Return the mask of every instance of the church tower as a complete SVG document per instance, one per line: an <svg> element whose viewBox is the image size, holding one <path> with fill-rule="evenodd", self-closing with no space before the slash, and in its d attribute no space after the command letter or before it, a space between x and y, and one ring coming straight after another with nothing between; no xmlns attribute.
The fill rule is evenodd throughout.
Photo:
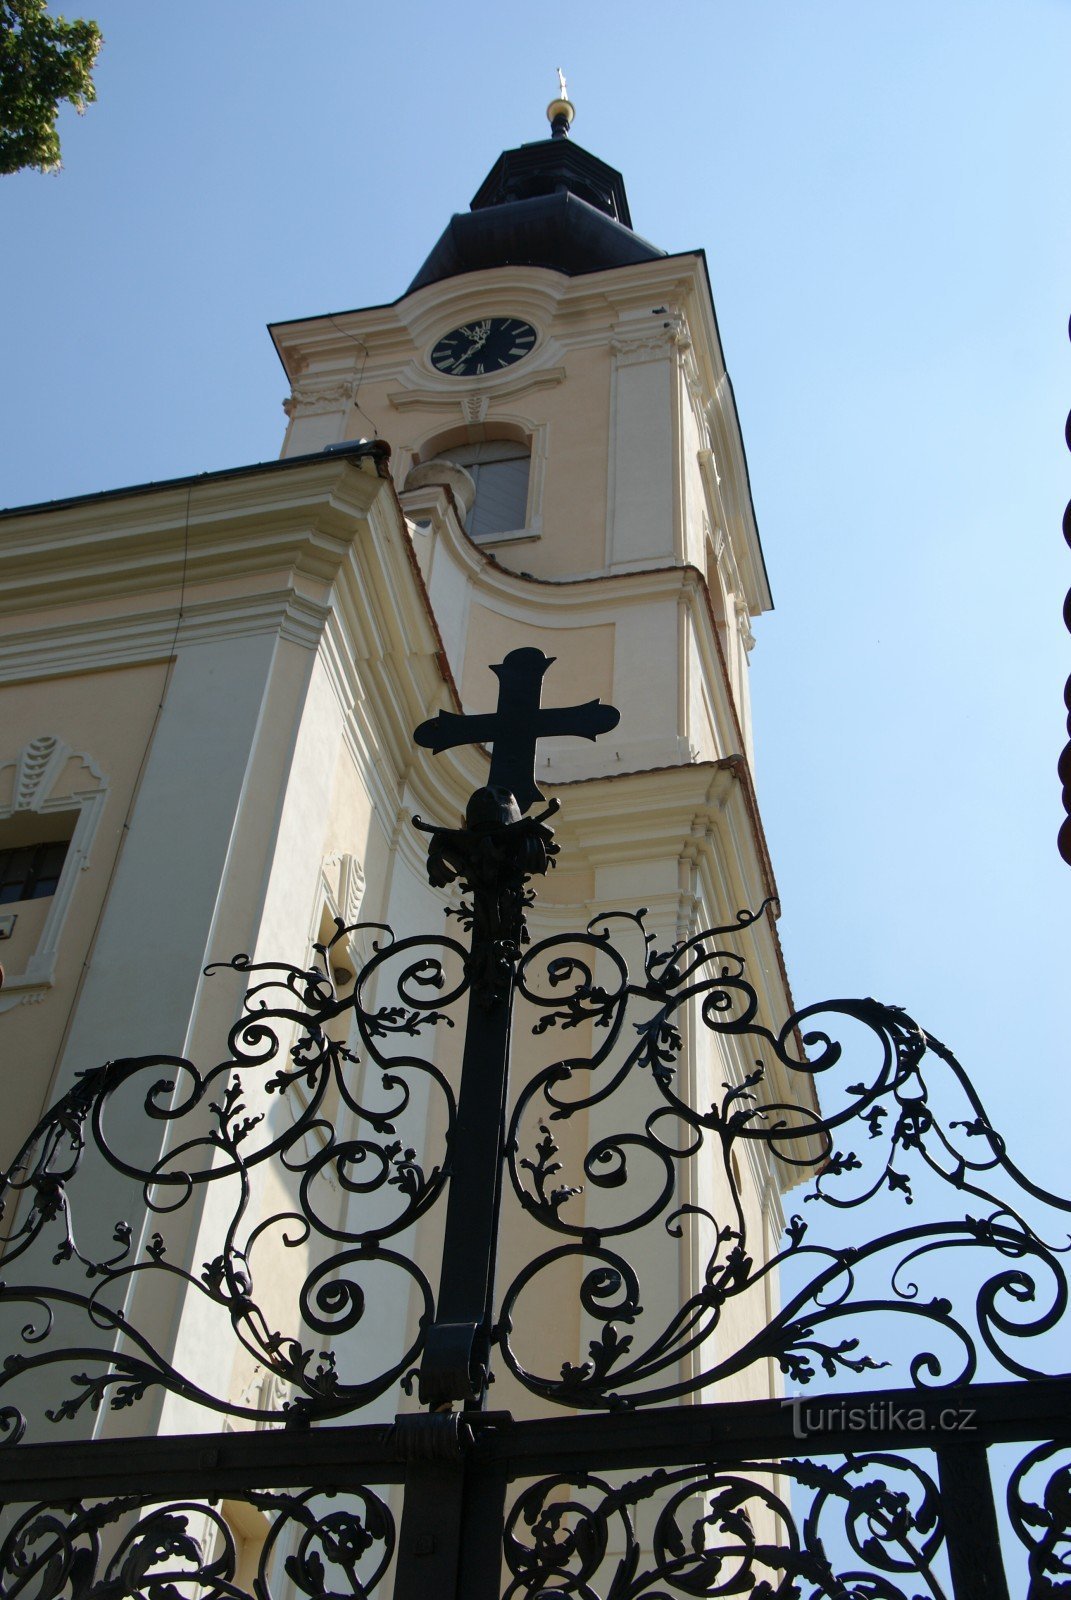
<svg viewBox="0 0 1071 1600"><path fill-rule="evenodd" d="M537 782L559 801L560 867L541 885L532 928L540 936L581 927L595 914L647 908L647 928L660 948L764 906L741 940L765 1020L775 1030L792 1010L771 904L776 892L751 778L750 621L772 607L739 428L702 250L669 255L634 231L622 176L568 137L574 110L564 96L550 105L551 137L504 152L394 303L276 323L270 330L291 387L279 461L5 513L0 540L0 899L6 985L0 992L0 1046L9 1090L6 1158L55 1096L104 1059L151 1053L215 1063L242 999L241 974L204 977L204 967L237 951L306 963L336 924L391 924L400 936L443 925L444 895L429 886L413 814L450 824L487 775L486 755L470 747L435 757L413 745L412 729L439 710L492 711L497 683L487 668L521 645L551 656L547 699L601 698L621 709L620 725L595 745L566 736L541 743ZM771 1254L781 1230L783 1178L757 1143L750 1171L732 1175L747 1211L753 1255ZM206 1369L216 1357L197 1309L175 1286L140 1306L165 1344ZM750 1067L729 1038L705 1039L697 1026L684 1042L685 1073L699 1096L742 1081ZM696 1228L654 1263L659 1299L675 1303L708 1252ZM372 935L355 932L324 957L341 996L372 947ZM404 1298L388 1305L369 1338L403 1342L417 1312ZM270 1378L243 1356L232 1373L232 1393L264 1403ZM708 1171L680 1202L713 1214L724 1174ZM156 1421L165 1430L197 1426L197 1406L169 1395ZM212 1219L206 1214L178 1245L196 1274ZM517 1045L514 1074L523 1082L530 1042ZM587 1337L580 1318L571 1332L570 1360ZM755 1392L753 1373L720 1396ZM507 1255L523 1255L504 1216ZM757 1328L770 1305L747 1312Z"/></svg>
<svg viewBox="0 0 1071 1600"><path fill-rule="evenodd" d="M505 602L480 603L471 620L440 599L448 658L462 670L461 696L479 695L482 658L460 650L470 628L489 648L519 638L515 626L562 611L560 647L578 646L604 691L612 678L628 717L602 775L682 766L751 752L747 680L750 619L771 607L740 434L702 251L670 256L633 231L622 175L568 139L569 102L552 102L553 137L500 155L465 213L453 217L402 297L391 305L275 325L271 331L292 387L284 457L328 449L370 431L392 443L392 475L416 535L435 604L433 489L446 489L485 568L511 573L520 610L503 624ZM621 600L621 617L598 633L594 616L577 635L582 590L560 587L598 581L601 613ZM565 750L552 759L553 777L566 782L581 770Z"/></svg>

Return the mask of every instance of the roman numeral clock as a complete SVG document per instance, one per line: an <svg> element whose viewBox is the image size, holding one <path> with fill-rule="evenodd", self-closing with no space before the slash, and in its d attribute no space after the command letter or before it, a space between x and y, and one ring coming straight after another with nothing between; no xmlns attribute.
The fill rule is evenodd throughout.
<svg viewBox="0 0 1071 1600"><path fill-rule="evenodd" d="M536 330L527 322L517 317L500 316L486 318L462 325L443 335L431 350L429 358L432 365L445 376L470 377L494 373L515 363L531 352L536 340Z"/></svg>

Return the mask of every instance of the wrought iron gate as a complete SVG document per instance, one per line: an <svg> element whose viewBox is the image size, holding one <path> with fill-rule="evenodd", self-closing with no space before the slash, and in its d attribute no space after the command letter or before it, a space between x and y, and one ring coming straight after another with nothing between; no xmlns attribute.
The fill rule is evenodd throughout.
<svg viewBox="0 0 1071 1600"><path fill-rule="evenodd" d="M1071 1591L1071 1393L1066 1328L1069 1203L1037 1187L1015 1166L956 1059L901 1010L867 999L807 1007L772 1031L737 945L766 908L661 948L643 913L605 915L581 931L527 943L528 886L557 853L545 813L527 819L535 738L550 730L595 734L613 723L611 707L539 712L539 652L517 651L502 664L499 717L441 719L416 735L436 749L469 737L496 740L490 785L473 796L463 828L430 831L429 876L468 895L454 911L468 935L397 938L386 927L338 928L332 946L366 940L361 970L340 994L326 945L310 969L237 957L218 970L245 992L223 1061L206 1071L171 1056L118 1060L80 1078L41 1123L4 1179L0 1478L5 1509L0 1588L4 1597L206 1596L629 1600L743 1595L868 1600L921 1596L1056 1596ZM774 1170L800 1179L781 1244L771 1252L755 1237L757 1181ZM494 1371L546 1416L521 1420L489 1403ZM727 1081L712 1084L688 1044L703 1031L717 1037ZM738 1381L761 1389L776 1367L798 1399L724 1399ZM523 1082L509 1089L510 1030L522 1027L533 1058ZM502 1204L534 1247L497 1259ZM681 1250L692 1262L681 1295L663 1294ZM156 1432L202 1423L206 1409L224 1420L224 1432ZM421 1408L383 1416L402 1385ZM109 1422L150 1434L109 1438Z"/></svg>

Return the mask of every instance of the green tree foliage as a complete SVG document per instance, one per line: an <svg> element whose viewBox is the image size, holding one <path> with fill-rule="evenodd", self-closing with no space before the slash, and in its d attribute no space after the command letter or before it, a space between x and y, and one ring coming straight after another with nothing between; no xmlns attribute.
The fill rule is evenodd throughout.
<svg viewBox="0 0 1071 1600"><path fill-rule="evenodd" d="M0 174L15 172L27 166L48 172L60 166L60 144L55 125L60 101L69 101L80 114L95 96L91 72L103 38L96 22L48 16L45 0L0 0Z"/></svg>

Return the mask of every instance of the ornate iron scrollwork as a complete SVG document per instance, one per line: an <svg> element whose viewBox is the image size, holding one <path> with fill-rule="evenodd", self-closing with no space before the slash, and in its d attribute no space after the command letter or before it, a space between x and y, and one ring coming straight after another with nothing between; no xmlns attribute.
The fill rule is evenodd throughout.
<svg viewBox="0 0 1071 1600"><path fill-rule="evenodd" d="M938 1488L920 1464L886 1452L849 1457L835 1465L800 1459L768 1464L746 1460L733 1467L660 1470L616 1484L597 1474L549 1476L525 1488L508 1513L503 1551L510 1576L504 1600L642 1600L662 1600L669 1595L710 1598L737 1595L838 1600L907 1600L921 1591L939 1597L945 1590L935 1566L943 1541ZM808 1505L805 1514L790 1506L790 1496Z"/></svg>
<svg viewBox="0 0 1071 1600"><path fill-rule="evenodd" d="M903 1011L872 1000L839 1000L802 1009L774 1033L759 1021L759 1000L741 959L721 942L754 922L757 912L659 951L641 913L597 918L582 935L555 935L530 948L520 965L517 989L543 1042L590 1030L591 1052L556 1057L535 1073L518 1098L506 1146L514 1193L525 1213L559 1241L526 1263L502 1296L497 1338L505 1361L524 1386L549 1401L583 1409L663 1404L771 1358L794 1384L876 1370L907 1354L911 1382L924 1385L969 1382L983 1365L1027 1378L1064 1370L1068 1355L1056 1342L1031 1359L1024 1342L1054 1332L1067 1307L1067 1202L1037 1187L1015 1166L956 1058ZM750 1147L789 1177L812 1179L773 1254L753 1243L742 1172ZM644 1292L640 1256L651 1264L659 1236L679 1238L687 1227L707 1246L684 1302L660 1316L657 1295ZM721 1037L749 1067L701 1101L685 1070L684 1037L689 1027ZM525 1345L526 1307L552 1299L566 1329L582 1314L594 1333L578 1363L564 1333L557 1347L541 1324L538 1352ZM950 1296L945 1262L954 1251L983 1269L973 1290ZM743 1338L738 1312L780 1278L784 1299L754 1314ZM709 1199L683 1200L689 1170L706 1172ZM925 1196L926 1219L900 1221L918 1189ZM631 970L624 948L628 936L642 954ZM922 1075L936 1066L942 1095ZM1046 1239L1041 1220L1061 1237Z"/></svg>
<svg viewBox="0 0 1071 1600"><path fill-rule="evenodd" d="M345 1415L391 1389L417 1360L434 1299L432 1283L410 1253L394 1244L440 1199L456 1113L455 1088L419 1043L428 1032L454 1024L453 1012L467 991L464 948L451 938L395 940L386 927L368 926L374 949L347 997L339 997L326 970L236 957L225 966L249 982L242 1014L230 1033L228 1058L204 1074L186 1059L162 1056L120 1060L83 1075L45 1117L6 1175L1 1192L11 1226L0 1257L0 1307L30 1312L0 1371L0 1392L60 1361L73 1370L71 1392L46 1412L56 1422L102 1407L125 1408L157 1386L225 1414L300 1422ZM234 1339L271 1380L270 1392L245 1401L198 1383L158 1348L128 1314L127 1303L148 1278L175 1285ZM414 1297L419 1311L416 1337L394 1350L364 1340L360 1356L371 1372L347 1373L339 1352L365 1316L369 1278L392 1283L395 1299ZM97 1232L92 1190L111 1172L134 1185L105 1250L83 1240ZM444 1154L434 1166L404 1136L415 1095L438 1100ZM216 1199L212 1253L187 1262L182 1224L197 1224L199 1198L209 1190ZM290 1328L277 1325L280 1258L296 1269L298 1317ZM7 1443L22 1437L26 1422L19 1404L5 1404L0 1416ZM359 1048L353 1052L331 1034L339 1020L351 1021ZM94 1172L84 1176L86 1207L76 1213L76 1175L92 1157ZM146 1126L155 1131L152 1156L141 1164L134 1153ZM141 1212L149 1222L139 1235L128 1218ZM339 923L332 944L360 930Z"/></svg>
<svg viewBox="0 0 1071 1600"><path fill-rule="evenodd" d="M472 938L395 938L387 927L342 925L311 968L237 957L224 966L245 988L223 1061L204 1072L180 1056L125 1058L83 1075L42 1120L0 1185L5 1221L0 1282L0 1437L16 1445L41 1415L84 1431L95 1410L125 1410L153 1390L249 1423L283 1422L298 1436L241 1429L211 1445L163 1434L201 1421L177 1407L147 1421L159 1436L0 1452L8 1515L0 1557L2 1600L307 1596L309 1600L442 1596L518 1600L666 1600L666 1596L894 1600L987 1590L1002 1564L987 1446L1037 1440L1009 1480L1009 1520L1028 1553L1032 1600L1063 1594L1071 1568L1068 1378L1050 1384L974 1383L995 1374L1030 1380L1064 1368L1069 1203L1034 1184L1016 1167L955 1057L902 1010L866 998L806 1007L777 1027L731 941L767 908L660 949L643 913L614 913L528 946L529 881L554 861L549 811L531 818L536 740L555 732L597 737L618 715L597 703L541 711L538 698L549 658L521 648L499 665L499 710L480 716L441 715L417 733L432 750L492 738L492 773L458 829L430 829L429 879L469 894L454 912ZM901 1361L910 1383L839 1412L776 1399L775 1372L733 1389L728 1382L765 1362L797 1386L861 1374L864 1386ZM494 1363L556 1413L523 1421L485 1408ZM316 1430L416 1383L426 1414ZM370 952L345 994L335 988L330 948L352 936ZM511 1284L496 1290L503 1174L512 1186ZM224 1504L202 1497L235 1488L260 1530L237 1541ZM405 1486L405 1515L397 1540L387 1503L352 1477ZM767 1236L777 1196L807 1182L778 1245ZM511 1067L511 1041L528 1021L526 1049ZM977 1400L982 1420L975 1437L959 1435ZM523 1484L502 1524L507 1483ZM643 1417L568 1414L646 1409ZM431 1239L437 1271L418 1252Z"/></svg>
<svg viewBox="0 0 1071 1600"><path fill-rule="evenodd" d="M1065 1444L1045 1443L1034 1448L1019 1462L1009 1480L1007 1493L1008 1509L1013 1528L1027 1551L1030 1586L1028 1600L1057 1600L1071 1589L1071 1449Z"/></svg>
<svg viewBox="0 0 1071 1600"><path fill-rule="evenodd" d="M159 1504L159 1496L133 1494L92 1504L37 1504L23 1511L0 1546L0 1590L7 1600L53 1600L84 1595L133 1597L139 1600L245 1600L250 1592L262 1599L291 1594L314 1600L370 1600L394 1557L395 1525L387 1504L369 1488L361 1487L342 1492L244 1492L238 1499L262 1517L263 1537L242 1563L250 1568L250 1590L238 1583L239 1551L234 1528L219 1506L181 1499Z"/></svg>

